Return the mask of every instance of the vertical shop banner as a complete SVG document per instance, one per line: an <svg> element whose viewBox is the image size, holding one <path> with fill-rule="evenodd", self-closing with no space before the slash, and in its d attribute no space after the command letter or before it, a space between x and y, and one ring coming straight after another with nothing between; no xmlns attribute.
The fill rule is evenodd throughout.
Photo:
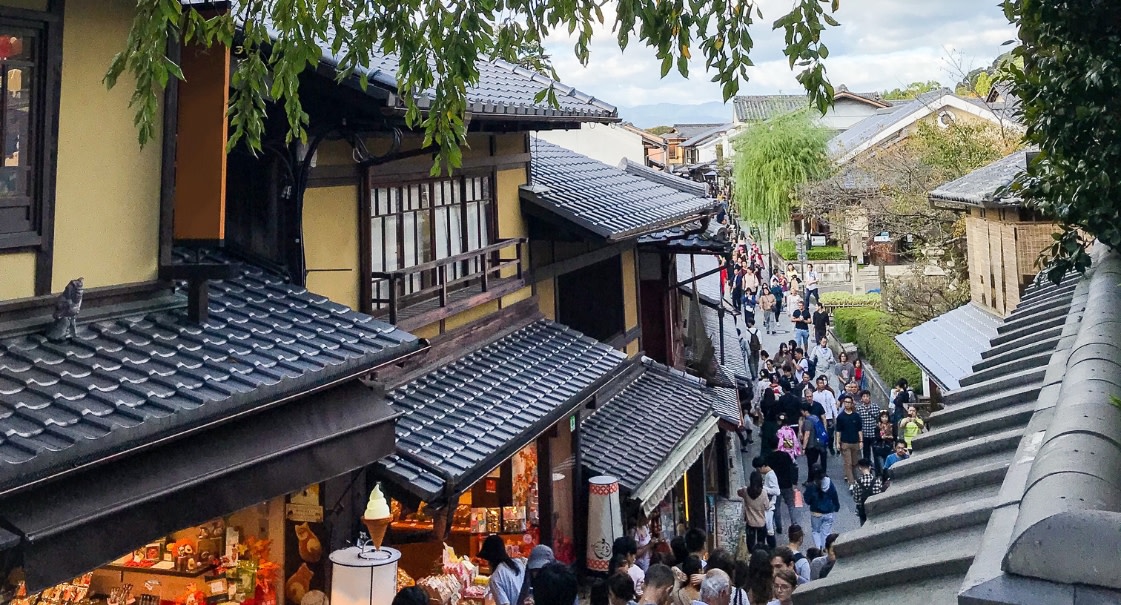
<svg viewBox="0 0 1121 605"><path fill-rule="evenodd" d="M716 498L713 494L706 495L706 530L709 536L716 536Z"/></svg>
<svg viewBox="0 0 1121 605"><path fill-rule="evenodd" d="M287 605L318 605L326 600L326 568L328 564L324 546L327 542L326 529L323 522L324 513L319 485L315 484L288 496L285 508L285 541L284 592Z"/></svg>

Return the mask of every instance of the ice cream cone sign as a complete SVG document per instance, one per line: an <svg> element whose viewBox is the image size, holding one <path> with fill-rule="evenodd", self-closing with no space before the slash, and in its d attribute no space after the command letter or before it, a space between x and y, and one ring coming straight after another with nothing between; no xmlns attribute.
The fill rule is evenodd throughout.
<svg viewBox="0 0 1121 605"><path fill-rule="evenodd" d="M362 521L370 535L370 540L375 550L380 550L387 530L391 520L391 512L388 502L382 492L379 483L372 490L365 510L362 517Z"/></svg>

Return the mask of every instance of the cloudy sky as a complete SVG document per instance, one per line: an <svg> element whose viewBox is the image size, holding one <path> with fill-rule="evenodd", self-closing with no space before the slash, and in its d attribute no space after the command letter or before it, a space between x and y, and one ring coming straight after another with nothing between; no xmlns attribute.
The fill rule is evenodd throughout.
<svg viewBox="0 0 1121 605"><path fill-rule="evenodd" d="M900 87L914 81L938 80L950 86L960 78L953 62L963 63L966 69L986 66L999 54L1009 49L1000 45L1015 36L995 0L843 0L836 16L842 26L825 31L825 41L831 52L826 64L831 83L857 91L877 91ZM621 107L663 102L688 104L721 100L720 88L702 73L703 61L694 61L689 82L672 72L664 79L659 78L660 66L652 51L632 36L631 47L621 53L609 29L615 15L608 13L608 23L594 40L589 67L581 67L572 54L573 41L564 35L552 35L546 47L563 82ZM765 19L757 20L753 34L756 46L751 56L756 65L746 86L741 86L740 94L797 93L801 90L782 53L783 33L770 31L770 24L790 9L793 0L758 0Z"/></svg>

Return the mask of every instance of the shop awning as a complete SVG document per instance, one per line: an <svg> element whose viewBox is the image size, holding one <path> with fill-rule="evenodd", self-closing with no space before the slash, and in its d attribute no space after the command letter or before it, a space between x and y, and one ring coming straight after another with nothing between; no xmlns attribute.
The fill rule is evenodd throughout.
<svg viewBox="0 0 1121 605"><path fill-rule="evenodd" d="M615 476L631 498L638 500L644 511L652 510L700 456L718 430L718 421L714 409L721 395L699 379L644 358L641 372L584 421L582 428L581 451L584 464L597 473Z"/></svg>
<svg viewBox="0 0 1121 605"><path fill-rule="evenodd" d="M353 381L276 408L85 471L60 481L0 501L0 511L9 528L23 535L16 548L23 561L29 591L35 591L87 572L158 537L364 467L393 451L393 412L376 392ZM5 544L0 532L0 549Z"/></svg>
<svg viewBox="0 0 1121 605"><path fill-rule="evenodd" d="M626 355L569 327L547 320L538 320L460 359L392 391L389 395L392 408L401 414L396 426L397 454L380 461L373 471L398 490L431 504L442 504L456 497L577 408L608 381L625 362Z"/></svg>

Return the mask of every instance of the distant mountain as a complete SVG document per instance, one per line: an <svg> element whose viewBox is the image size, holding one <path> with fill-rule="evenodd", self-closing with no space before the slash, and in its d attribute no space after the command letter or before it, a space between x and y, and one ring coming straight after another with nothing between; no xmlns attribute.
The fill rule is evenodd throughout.
<svg viewBox="0 0 1121 605"><path fill-rule="evenodd" d="M628 107L619 107L619 114L622 119L631 123L640 128L649 128L661 125L671 125L677 123L724 123L732 121L732 107L721 102L715 101L691 105L685 104L661 103Z"/></svg>

